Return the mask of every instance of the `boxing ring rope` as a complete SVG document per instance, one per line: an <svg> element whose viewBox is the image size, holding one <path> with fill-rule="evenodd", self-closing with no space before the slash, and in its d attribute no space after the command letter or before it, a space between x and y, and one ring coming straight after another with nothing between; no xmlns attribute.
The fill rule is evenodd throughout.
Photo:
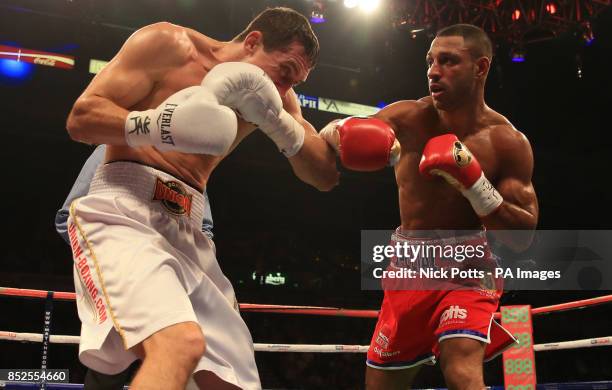
<svg viewBox="0 0 612 390"><path fill-rule="evenodd" d="M377 310L348 309L332 307L256 304L243 303L239 305L241 311L250 312L309 315L363 318L375 318L379 315ZM284 344L254 343L254 350L260 352L323 353L366 353L370 345L312 344ZM68 335L50 335L46 327L44 334L34 333L23 333L7 331L0 331L0 340L27 342L63 344L78 344L81 337ZM76 294L71 292L58 292L41 290L0 287L0 296L11 296L16 297L45 299L48 304L54 300L76 301ZM532 346L534 352L606 346L612 346L612 336L600 337L552 343L536 344ZM612 302L612 295L598 297L536 308L530 309L532 315L539 315L568 310L581 309L588 307ZM589 389L612 389L612 382L603 381L601 382L583 382L548 384L537 384L536 389L576 390ZM83 389L81 384L67 384L47 383L44 388L50 390ZM39 388L39 382L25 383L18 384L11 383L15 389L19 388L28 389ZM492 390L503 390L504 386L493 386L486 388ZM500 318L502 313L496 312L495 317ZM0 390L6 384L0 381Z"/></svg>
<svg viewBox="0 0 612 390"><path fill-rule="evenodd" d="M239 306L241 311L248 312L313 315L322 316L337 316L359 318L376 318L378 315L378 310L347 309L342 308L310 306L279 305L242 303ZM576 309L580 309L596 305L612 302L612 295L605 295L599 297L569 302L536 308L531 309L531 314L534 315L546 314L554 312ZM4 287L0 287L0 296L10 296L32 298L47 298L50 291ZM75 300L77 294L70 292L51 292L55 300ZM501 314L497 311L494 318L499 319Z"/></svg>
<svg viewBox="0 0 612 390"><path fill-rule="evenodd" d="M339 316L359 318L375 318L378 314L378 310L368 310L348 309L329 307L278 305L244 303L239 305L241 310L247 312L315 315L322 316ZM370 345L342 345L328 344L324 345L312 344L278 344L254 343L255 351L266 352L330 353L366 353ZM600 337L552 343L538 344L532 346L535 352L543 351L608 346L612 345L612 336ZM612 302L612 295L598 297L559 304L530 309L533 315L546 314L554 312L576 309ZM76 300L76 294L69 292L55 292L41 290L0 287L0 296L9 296L46 299L51 295L53 299L62 300ZM43 334L33 333L22 333L7 331L0 331L0 340L7 340L27 342L43 342ZM49 343L70 344L79 344L79 336L59 335L50 335ZM498 311L496 317L501 315Z"/></svg>
<svg viewBox="0 0 612 390"><path fill-rule="evenodd" d="M284 352L307 353L366 353L370 345L347 345L325 344L280 344L254 343L254 350L260 352ZM535 352L545 351L608 346L612 345L612 336L601 337L560 342L554 343L538 344L532 345ZM0 331L0 340L6 340L26 342L42 342L43 338L43 334L33 333L18 333L14 332ZM58 344L78 344L80 336L58 335L50 335L50 342Z"/></svg>

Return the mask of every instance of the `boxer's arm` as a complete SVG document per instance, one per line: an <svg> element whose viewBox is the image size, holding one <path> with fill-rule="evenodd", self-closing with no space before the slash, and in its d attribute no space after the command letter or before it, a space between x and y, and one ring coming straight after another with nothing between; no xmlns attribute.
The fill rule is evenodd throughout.
<svg viewBox="0 0 612 390"><path fill-rule="evenodd" d="M398 140L401 140L403 133L409 133L414 128L416 123L421 123L424 109L426 106L423 102L412 100L403 100L389 104L372 116L385 122L392 128Z"/></svg>
<svg viewBox="0 0 612 390"><path fill-rule="evenodd" d="M420 102L407 100L397 102L387 106L370 117L351 117L332 121L320 131L319 135L339 154L341 162L348 169L359 171L374 171L382 169L387 166L395 166L401 157L401 150L400 137L403 133L410 132L414 124L419 120L419 114L422 110Z"/></svg>
<svg viewBox="0 0 612 390"><path fill-rule="evenodd" d="M336 167L335 157L335 153L328 145L318 134L314 127L303 117L295 92L291 88L283 98L283 104L284 108L298 123L304 127L305 133L303 145L298 153L288 159L293 170L297 177L306 183L311 185L321 191L330 191L338 182L339 174Z"/></svg>
<svg viewBox="0 0 612 390"><path fill-rule="evenodd" d="M125 124L129 108L135 105L150 93L154 84L168 68L184 60L178 44L181 32L174 26L168 23L157 23L138 30L128 39L118 53L109 63L92 81L75 103L67 119L67 129L72 139L85 143L96 144L127 145L125 138Z"/></svg>
<svg viewBox="0 0 612 390"><path fill-rule="evenodd" d="M533 230L537 225L539 209L537 198L532 182L532 174L534 165L533 152L528 140L523 134L508 126L504 126L491 132L491 141L499 160L500 172L497 178L495 186L504 199L500 207L491 214L480 218L486 228L492 230L502 230L496 235L504 244L513 249L519 251L524 250L529 247L533 238ZM513 232L503 232L503 230L517 230Z"/></svg>
<svg viewBox="0 0 612 390"><path fill-rule="evenodd" d="M57 233L67 242L69 242L67 230L67 221L69 214L69 209L72 202L73 201L78 198L84 196L88 193L91 181L97 168L104 160L105 150L106 150L105 145L99 145L90 156L85 163L80 172L69 193L62 206L57 212L55 218L55 225Z"/></svg>

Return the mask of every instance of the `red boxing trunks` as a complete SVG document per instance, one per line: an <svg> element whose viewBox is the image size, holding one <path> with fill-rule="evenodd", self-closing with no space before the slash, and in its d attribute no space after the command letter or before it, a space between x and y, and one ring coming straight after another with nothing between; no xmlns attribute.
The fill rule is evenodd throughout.
<svg viewBox="0 0 612 390"><path fill-rule="evenodd" d="M485 361L492 359L516 342L513 336L492 318L498 306L501 290L487 289L483 285L461 286L451 289L426 290L422 280L418 281L420 290L400 290L396 284L390 289L385 289L383 302L367 356L367 365L374 368L391 370L408 368L422 364L434 364L439 353L439 343L443 340L456 337L471 338L486 343ZM484 244L487 248L486 253L491 257L484 232L480 232L473 235L440 239L415 239L408 236L398 228L392 239L392 244L407 242L426 242L430 245L447 244L451 241L453 245L469 242ZM388 269L396 269L403 265L393 259ZM495 258L490 258L491 263L495 263Z"/></svg>

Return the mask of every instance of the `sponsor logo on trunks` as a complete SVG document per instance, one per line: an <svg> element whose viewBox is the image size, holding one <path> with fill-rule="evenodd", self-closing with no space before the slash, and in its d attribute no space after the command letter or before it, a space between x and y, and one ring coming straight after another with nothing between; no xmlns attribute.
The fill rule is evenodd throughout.
<svg viewBox="0 0 612 390"><path fill-rule="evenodd" d="M380 330L379 332L376 339L376 343L382 347L382 348L387 349L389 346L389 341L388 337L384 335Z"/></svg>
<svg viewBox="0 0 612 390"><path fill-rule="evenodd" d="M172 136L170 128L173 113L178 104L166 103L162 112L158 120L158 126L160 130L161 143L175 145Z"/></svg>
<svg viewBox="0 0 612 390"><path fill-rule="evenodd" d="M464 167L468 165L472 160L472 155L465 145L458 141L455 141L453 149L453 154L456 164L460 167Z"/></svg>
<svg viewBox="0 0 612 390"><path fill-rule="evenodd" d="M165 182L158 178L156 180L153 200L159 200L170 213L177 215L190 215L192 200L192 195L187 195L187 193L183 186L179 182L171 181Z"/></svg>
<svg viewBox="0 0 612 390"><path fill-rule="evenodd" d="M87 292L86 297L94 312L94 320L97 320L98 324L102 324L107 318L107 312L102 295L93 278L91 269L88 263L88 259L85 255L81 246L76 232L77 228L74 223L70 223L68 230L68 233L71 247L76 268L83 287Z"/></svg>
<svg viewBox="0 0 612 390"><path fill-rule="evenodd" d="M451 323L462 323L467 317L467 309L464 309L458 306L454 305L455 306L451 306L443 312L440 318L440 326L445 325Z"/></svg>
<svg viewBox="0 0 612 390"><path fill-rule="evenodd" d="M375 353L382 358L389 358L400 354L400 351L389 351L389 352L381 350L381 349L375 346L374 349L374 353Z"/></svg>

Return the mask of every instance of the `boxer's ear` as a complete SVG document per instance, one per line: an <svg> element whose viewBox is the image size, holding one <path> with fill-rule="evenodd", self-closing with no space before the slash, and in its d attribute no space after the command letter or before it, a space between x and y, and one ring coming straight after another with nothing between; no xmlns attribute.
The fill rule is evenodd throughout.
<svg viewBox="0 0 612 390"><path fill-rule="evenodd" d="M484 57L481 57L475 61L476 69L476 77L479 78L486 78L487 75L489 71L490 65L490 59L487 57L482 56Z"/></svg>
<svg viewBox="0 0 612 390"><path fill-rule="evenodd" d="M246 51L250 54L254 53L263 43L263 34L259 31L251 31L246 37L243 44Z"/></svg>

